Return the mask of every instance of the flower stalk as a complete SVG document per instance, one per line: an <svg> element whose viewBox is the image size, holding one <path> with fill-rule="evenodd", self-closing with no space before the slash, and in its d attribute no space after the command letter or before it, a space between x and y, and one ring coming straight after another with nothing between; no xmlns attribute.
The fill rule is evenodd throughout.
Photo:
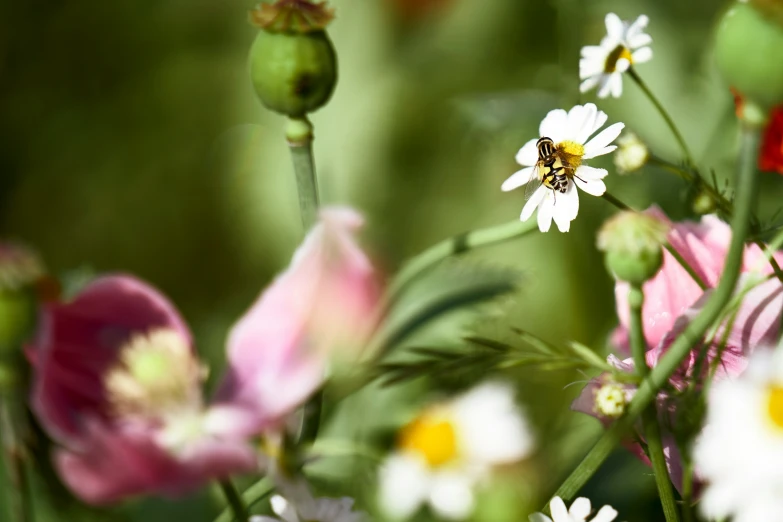
<svg viewBox="0 0 783 522"><path fill-rule="evenodd" d="M655 404L654 402L647 407L642 416L642 423L648 451L660 497L665 517L667 522L679 522L679 516L665 460ZM642 311L644 300L644 294L640 284L632 284L629 290L630 326L630 337L632 353L635 366L640 377L645 378L649 373L649 368L645 360L646 346L643 328Z"/></svg>
<svg viewBox="0 0 783 522"><path fill-rule="evenodd" d="M250 515L242 497L232 482L227 478L219 481L219 484L224 495L234 514L234 519L243 522L249 521Z"/></svg>
<svg viewBox="0 0 783 522"><path fill-rule="evenodd" d="M9 499L11 505L10 509L13 519L19 522L32 522L34 518L33 506L27 482L27 473L21 429L23 421L22 409L17 397L10 394L4 393L0 403L0 436L3 448L7 475L11 488Z"/></svg>
<svg viewBox="0 0 783 522"><path fill-rule="evenodd" d="M699 315L689 324L641 385L628 407L625 415L616 421L599 439L583 460L554 494L567 499L572 499L627 433L641 413L653 402L659 389L665 384L687 355L717 318L732 296L741 268L745 240L750 230L751 213L757 198L757 182L756 161L760 140L760 128L743 124L741 150L736 179L735 212L731 222L733 234L721 280Z"/></svg>
<svg viewBox="0 0 783 522"><path fill-rule="evenodd" d="M301 217L304 229L309 230L316 220L318 211L319 199L317 180L312 150L313 132L313 126L305 116L300 118L290 118L287 125L286 138L290 149L297 187Z"/></svg>
<svg viewBox="0 0 783 522"><path fill-rule="evenodd" d="M671 117L661 103L638 74L633 67L629 67L628 73L651 102L665 121L674 136L680 147L687 163L690 167L696 165L685 140Z"/></svg>

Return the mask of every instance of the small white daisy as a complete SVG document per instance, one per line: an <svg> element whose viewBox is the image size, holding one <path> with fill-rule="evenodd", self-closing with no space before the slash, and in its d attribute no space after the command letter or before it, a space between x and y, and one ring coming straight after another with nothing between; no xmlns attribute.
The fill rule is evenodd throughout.
<svg viewBox="0 0 783 522"><path fill-rule="evenodd" d="M540 124L539 135L552 140L557 161L552 167L562 167L562 176L565 181L565 188L558 190L544 180L544 176L552 172L550 167L539 167L539 139L531 139L516 154L516 162L525 167L511 175L501 186L502 191L509 191L531 182L538 186L526 203L521 214L521 221L529 219L538 207L538 228L543 232L548 232L553 219L562 233L570 230L570 222L576 218L579 208L579 201L576 187L594 196L602 196L607 189L602 179L608 174L607 170L584 165L582 161L613 152L617 147L611 144L618 136L624 127L623 123L613 124L588 141L607 121L607 114L599 110L593 103L573 107L569 112L559 109L550 111Z"/></svg>
<svg viewBox="0 0 783 522"><path fill-rule="evenodd" d="M424 504L429 504L440 517L452 520L464 519L470 515L474 506L474 487L486 476L493 466L516 462L529 455L533 447L533 439L526 421L514 402L512 388L500 383L489 383L480 386L448 402L427 408L400 432L398 448L387 460L381 470L379 490L381 508L392 518L403 519L411 516Z"/></svg>
<svg viewBox="0 0 783 522"><path fill-rule="evenodd" d="M633 23L622 21L615 13L608 13L605 19L607 34L598 46L586 46L581 49L580 70L580 77L583 81L580 86L580 92L586 92L598 86L598 98L605 98L610 94L617 99L622 93L622 75L632 65L649 61L653 55L652 49L648 46L652 43L652 38L644 32L649 20L647 16L641 15Z"/></svg>
<svg viewBox="0 0 783 522"><path fill-rule="evenodd" d="M591 513L591 504L590 500L584 497L577 498L572 504L570 509L567 508L563 500L559 497L554 497L550 503L551 518L541 513L535 513L529 516L530 522L588 522L588 517ZM616 518L618 513L610 506L604 505L589 522L611 522Z"/></svg>
<svg viewBox="0 0 783 522"><path fill-rule="evenodd" d="M271 498L270 502L273 510L280 518L261 516L251 517L250 522L363 522L368 520L363 512L353 511L354 500L348 497L338 498L321 498L313 499L296 508L280 495L276 495Z"/></svg>
<svg viewBox="0 0 783 522"><path fill-rule="evenodd" d="M737 379L715 382L710 392L705 426L694 447L694 459L698 474L707 484L700 503L701 511L710 519L731 518L732 522L783 521L783 416L783 351L780 347L776 351L758 350L753 355L745 372Z"/></svg>

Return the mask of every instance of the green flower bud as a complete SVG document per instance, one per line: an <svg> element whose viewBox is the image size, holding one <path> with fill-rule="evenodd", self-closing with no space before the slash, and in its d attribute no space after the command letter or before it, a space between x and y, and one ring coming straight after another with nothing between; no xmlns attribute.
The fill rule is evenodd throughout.
<svg viewBox="0 0 783 522"><path fill-rule="evenodd" d="M783 56L780 51L783 47L783 27L774 16L770 16L768 9L761 9L755 4L737 3L725 13L719 24L716 36L715 51L718 68L728 83L744 98L762 106L767 107L783 102ZM774 3L768 0L762 4Z"/></svg>
<svg viewBox="0 0 783 522"><path fill-rule="evenodd" d="M633 284L640 285L654 276L662 266L663 260L662 246L666 243L669 226L661 220L649 214L630 211L623 211L609 219L602 227L598 234L597 245L598 249L605 252L605 262L608 269L618 279Z"/></svg>
<svg viewBox="0 0 783 522"><path fill-rule="evenodd" d="M702 188L700 188L692 194L691 203L692 211L698 215L702 215L714 213L717 207L716 203L712 195Z"/></svg>
<svg viewBox="0 0 783 522"><path fill-rule="evenodd" d="M251 78L259 99L269 109L294 117L300 117L323 106L332 95L337 79L337 66L335 50L324 29L333 17L333 12L321 3L315 4L305 0L279 0L274 4L261 4L251 14L251 21L261 28L252 46L249 59Z"/></svg>
<svg viewBox="0 0 783 522"><path fill-rule="evenodd" d="M44 268L38 257L28 250L20 246L6 243L0 245L0 359L11 352L16 353L20 345L31 333L35 324L37 305L36 285L41 280L45 273Z"/></svg>

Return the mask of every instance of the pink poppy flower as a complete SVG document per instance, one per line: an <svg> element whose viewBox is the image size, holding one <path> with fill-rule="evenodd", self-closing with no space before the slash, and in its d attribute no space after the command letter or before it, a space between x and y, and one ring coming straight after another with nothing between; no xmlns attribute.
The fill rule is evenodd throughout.
<svg viewBox="0 0 783 522"><path fill-rule="evenodd" d="M41 424L59 445L54 456L55 464L64 482L84 501L97 504L108 503L129 496L151 493L175 495L187 492L212 479L254 470L257 466L257 457L242 435L231 431L232 425L220 422L220 411L202 403L201 386L205 375L193 349L191 335L175 308L163 295L142 281L125 275L97 278L70 302L45 304L37 337L29 348L33 370L32 407Z"/></svg>
<svg viewBox="0 0 783 522"><path fill-rule="evenodd" d="M349 208L330 208L322 211L320 220L294 255L290 267L275 280L231 331L228 343L228 359L229 369L216 398L232 407L244 408L256 414L256 423L247 427L250 432L280 426L287 415L306 400L322 383L329 362L333 357L354 359L372 330L380 293L372 263L358 246L354 236L364 222L359 214Z"/></svg>
<svg viewBox="0 0 783 522"><path fill-rule="evenodd" d="M668 237L670 244L688 263L709 288L704 292L668 251L664 251L664 263L658 274L644 285L643 326L648 349L646 355L647 363L653 368L672 343L701 309L720 278L731 238L731 228L714 216L704 216L700 222L674 223ZM758 346L772 343L777 337L783 305L783 286L778 279L772 278L756 286L745 295L731 329L726 336L727 342L716 370L716 379L737 375L745 369L748 355ZM613 419L599 411L607 408L597 403L599 389L611 379L607 373L589 383L572 405L572 409L595 416L606 425ZM627 353L629 331L628 284L617 281L616 286L617 313L621 323L611 338L617 348ZM772 269L764 259L762 251L757 245L749 245L745 248L739 289L756 274L767 275L772 273ZM680 455L673 436L664 429L663 438L665 455L673 483L680 489L682 472ZM685 360L680 368L670 379L670 386L682 390L693 377L699 350L694 350ZM658 397L658 410L664 427L674 425L678 408L664 392ZM633 372L633 359L621 361L610 355L609 362L621 371ZM708 348L707 362L711 364L718 355L718 342ZM632 397L636 387L624 385L622 388L626 403ZM628 447L643 460L649 463L640 446L634 443ZM656 207L647 211L663 219L669 219ZM783 255L777 253L774 258L783 262ZM724 336L720 330L716 338L719 342ZM709 364L704 364L703 371L707 370Z"/></svg>

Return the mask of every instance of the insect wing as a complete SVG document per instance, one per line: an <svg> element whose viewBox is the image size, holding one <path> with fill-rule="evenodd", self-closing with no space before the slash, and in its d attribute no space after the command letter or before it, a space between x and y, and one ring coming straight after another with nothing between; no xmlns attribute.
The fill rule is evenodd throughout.
<svg viewBox="0 0 783 522"><path fill-rule="evenodd" d="M534 167L531 172L531 175L525 187L525 201L527 201L539 187L542 183L542 177L543 173L541 169L546 169L547 167L543 165L543 164L540 160Z"/></svg>

